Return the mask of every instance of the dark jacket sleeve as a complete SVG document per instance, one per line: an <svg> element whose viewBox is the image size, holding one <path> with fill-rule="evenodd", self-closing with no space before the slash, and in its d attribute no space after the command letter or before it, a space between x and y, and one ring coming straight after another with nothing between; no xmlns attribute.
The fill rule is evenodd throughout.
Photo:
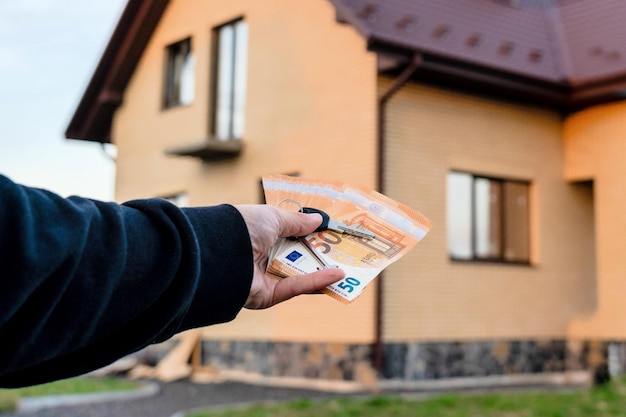
<svg viewBox="0 0 626 417"><path fill-rule="evenodd" d="M244 220L236 209L229 205L181 209L162 199L139 200L122 204L100 202L76 197L62 198L46 191L20 186L0 175L0 386L10 387L36 384L80 374L98 368L151 343L163 340L183 330L232 320L242 307L249 293L252 276L252 249Z"/></svg>

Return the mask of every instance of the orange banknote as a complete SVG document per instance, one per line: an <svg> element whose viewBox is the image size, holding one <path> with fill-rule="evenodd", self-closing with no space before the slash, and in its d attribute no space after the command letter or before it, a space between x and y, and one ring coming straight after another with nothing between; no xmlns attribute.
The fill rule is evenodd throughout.
<svg viewBox="0 0 626 417"><path fill-rule="evenodd" d="M280 239L270 252L267 273L278 278L310 273L325 267L339 267L347 274L344 279L326 288L323 292L338 300L347 303L357 298L367 286L385 268L398 260L414 247L427 234L431 227L429 220L414 209L367 188L350 186L337 182L279 175L263 176L263 185L267 203L284 209L297 211L305 207L311 207L325 211L332 219L358 231L368 232L373 238L361 237L329 230L314 233L305 237L306 242L295 239Z"/></svg>

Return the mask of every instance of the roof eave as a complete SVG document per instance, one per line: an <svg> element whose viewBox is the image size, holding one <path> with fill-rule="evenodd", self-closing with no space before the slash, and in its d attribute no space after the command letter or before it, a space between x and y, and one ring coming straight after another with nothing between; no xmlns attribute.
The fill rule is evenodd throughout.
<svg viewBox="0 0 626 417"><path fill-rule="evenodd" d="M423 51L411 50L395 45L380 43L374 40L368 40L368 50L383 55L394 56L400 64L418 52L422 57L422 63L414 78L416 80L440 85L450 88L459 88L463 90L469 90L476 93L493 95L510 100L516 98L527 100L538 100L543 103L557 105L562 104L570 92L570 87L564 82L556 82L529 77L491 68L460 60L440 56Z"/></svg>
<svg viewBox="0 0 626 417"><path fill-rule="evenodd" d="M366 39L370 38L373 34L367 24L361 19L354 15L353 11L349 8L340 0L328 0L334 6L335 10L336 21L339 23L351 25L358 33Z"/></svg>
<svg viewBox="0 0 626 417"><path fill-rule="evenodd" d="M444 57L422 51L413 50L368 38L368 50L392 58L387 60L381 73L390 72L401 69L412 56L419 52L422 58L421 65L413 80L434 84L448 88L454 88L473 93L511 101L523 102L553 108L566 113L580 110L590 106L621 100L626 97L626 76L592 83L573 84L566 80L545 80L479 65L465 61ZM390 63L397 60L397 69Z"/></svg>
<svg viewBox="0 0 626 417"><path fill-rule="evenodd" d="M168 0L129 0L80 101L65 132L65 138L111 143L111 129L114 112L122 102L125 88L148 42L168 3Z"/></svg>

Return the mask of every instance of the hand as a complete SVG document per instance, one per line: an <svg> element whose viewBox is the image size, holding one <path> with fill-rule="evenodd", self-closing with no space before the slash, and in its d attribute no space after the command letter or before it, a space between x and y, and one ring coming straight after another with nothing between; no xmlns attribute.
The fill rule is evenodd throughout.
<svg viewBox="0 0 626 417"><path fill-rule="evenodd" d="M265 273L268 261L268 253L279 237L304 236L313 232L321 223L323 218L318 214L306 214L282 210L272 206L262 205L240 205L236 207L242 215L248 228L253 251L254 273L250 293L244 307L251 309L262 309L267 308L301 294L316 292L344 278L345 274L342 270L333 268L321 270L310 274L289 277L279 280L270 276Z"/></svg>

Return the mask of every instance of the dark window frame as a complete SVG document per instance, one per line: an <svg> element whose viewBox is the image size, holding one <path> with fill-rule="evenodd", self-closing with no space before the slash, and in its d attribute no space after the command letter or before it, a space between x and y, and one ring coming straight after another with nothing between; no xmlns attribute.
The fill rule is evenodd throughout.
<svg viewBox="0 0 626 417"><path fill-rule="evenodd" d="M470 210L471 227L470 246L471 257L457 257L452 254L449 246L447 247L450 260L456 262L483 262L503 264L522 265L531 265L531 224L530 219L531 213L530 200L532 181L478 174L466 171L456 170L452 170L447 174L462 174L471 177L471 182L470 191L471 195L469 211ZM479 235L478 230L475 210L476 204L476 184L477 180L487 180L491 184L497 184L499 188L499 193L501 197L499 203L499 211L498 215L499 219L499 256L481 256L477 255L477 243ZM512 238L506 234L507 224L506 205L504 189L506 183L522 185L526 187L526 245L527 259L507 259L505 252L508 240ZM451 215L448 210L447 215Z"/></svg>
<svg viewBox="0 0 626 417"><path fill-rule="evenodd" d="M178 68L180 79L176 80L176 58L184 47L187 57L192 58L192 37L190 36L176 42L170 44L165 47L165 67L164 82L162 100L162 109L169 109L187 105L189 104L182 101L182 68Z"/></svg>

